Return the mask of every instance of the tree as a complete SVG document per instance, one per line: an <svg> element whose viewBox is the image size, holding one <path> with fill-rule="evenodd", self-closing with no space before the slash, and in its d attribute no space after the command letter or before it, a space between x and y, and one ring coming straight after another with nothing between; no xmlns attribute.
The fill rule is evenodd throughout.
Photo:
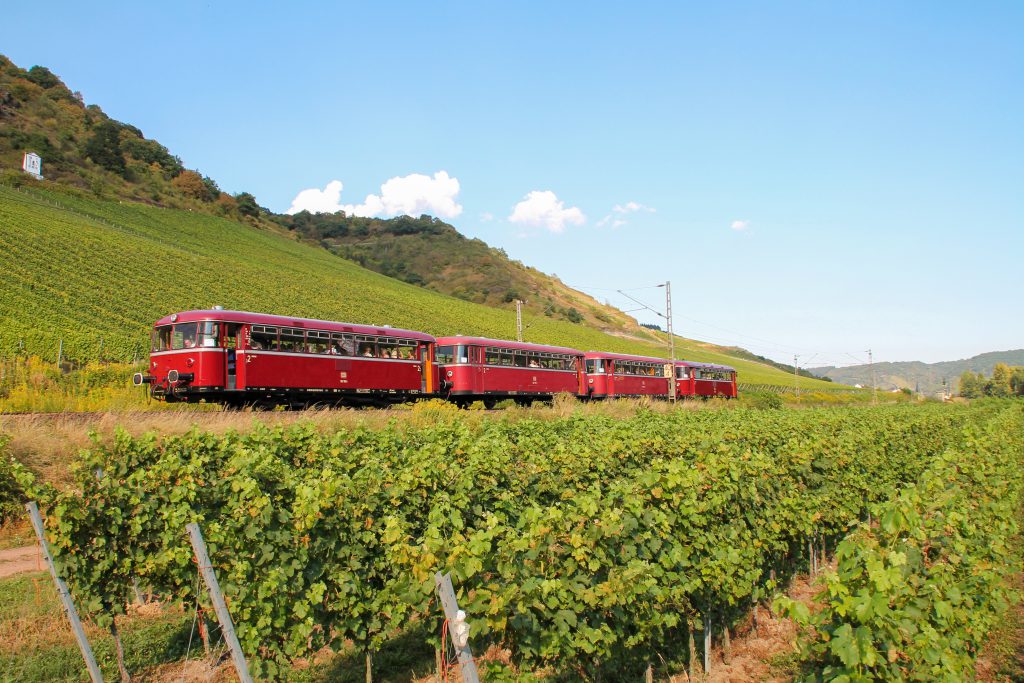
<svg viewBox="0 0 1024 683"><path fill-rule="evenodd" d="M120 130L116 123L108 120L97 125L85 146L85 155L103 168L123 176L126 171L126 162L120 146Z"/></svg>
<svg viewBox="0 0 1024 683"><path fill-rule="evenodd" d="M1012 395L1024 397L1024 366L1018 366L1012 368L1010 380Z"/></svg>
<svg viewBox="0 0 1024 683"><path fill-rule="evenodd" d="M260 207L257 202L255 197L251 193L245 192L234 195L239 213L245 216L257 217L260 213Z"/></svg>
<svg viewBox="0 0 1024 683"><path fill-rule="evenodd" d="M209 201L208 189L204 183L202 176L194 171L188 170L184 170L172 180L172 185L188 197L205 201Z"/></svg>
<svg viewBox="0 0 1024 683"><path fill-rule="evenodd" d="M977 398L981 396L984 381L984 377L980 373L976 374L969 370L965 370L962 374L959 380L959 395L964 398Z"/></svg>
<svg viewBox="0 0 1024 683"><path fill-rule="evenodd" d="M994 366L991 379L985 385L985 394L990 396L999 397L1009 397L1011 394L1011 371L1008 365L1004 363L999 363Z"/></svg>
<svg viewBox="0 0 1024 683"><path fill-rule="evenodd" d="M55 87L61 83L58 77L45 67L37 65L30 68L26 74L29 80L45 89Z"/></svg>

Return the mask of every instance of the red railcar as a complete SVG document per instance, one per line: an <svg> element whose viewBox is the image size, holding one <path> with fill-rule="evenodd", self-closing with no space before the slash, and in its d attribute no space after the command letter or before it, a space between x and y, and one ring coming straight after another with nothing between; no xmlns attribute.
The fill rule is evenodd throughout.
<svg viewBox="0 0 1024 683"><path fill-rule="evenodd" d="M692 397L700 397L707 398L714 397L737 398L737 374L734 368L728 366L687 361L676 361L676 373L677 397L681 398Z"/></svg>
<svg viewBox="0 0 1024 683"><path fill-rule="evenodd" d="M442 395L459 404L465 405L475 400L482 400L489 408L499 400L509 398L526 405L536 400L548 400L558 393L580 394L583 382L583 353L575 349L477 337L454 336L437 338L436 356L443 384Z"/></svg>
<svg viewBox="0 0 1024 683"><path fill-rule="evenodd" d="M648 396L665 399L669 398L669 361L660 358L603 352L590 351L585 354L586 372L586 390L583 394L592 399L598 399L622 397L639 397Z"/></svg>
<svg viewBox="0 0 1024 683"><path fill-rule="evenodd" d="M233 405L260 404L308 405L317 403L362 405L395 403L436 391L436 371L433 364L435 338L418 331L216 309L179 312L154 323L149 374L136 374L135 384L150 384L151 396L168 401L193 402L208 401Z"/></svg>

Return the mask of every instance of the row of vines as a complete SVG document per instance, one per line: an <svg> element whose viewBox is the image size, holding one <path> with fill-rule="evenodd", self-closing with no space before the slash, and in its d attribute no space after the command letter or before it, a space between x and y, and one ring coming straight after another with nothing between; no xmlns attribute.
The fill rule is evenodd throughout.
<svg viewBox="0 0 1024 683"><path fill-rule="evenodd" d="M371 653L414 621L433 626L441 613L433 603L433 572L450 571L474 627L474 648L497 642L519 663L588 675L603 671L637 676L648 661L679 660L689 634L710 614L719 625L732 623L804 565L809 538L834 546L876 509L887 509L895 494L947 467L948 453L972 454L987 447L975 434L996 419L1021 427L1021 410L998 404L793 411L702 411L665 414L642 412L627 420L581 415L558 420L488 421L471 427L440 409L434 426L320 433L311 426L257 429L249 434L118 437L82 455L74 493L33 492L44 500L54 549L79 604L102 625L123 614L134 580L189 607L197 600L197 578L184 525L194 521L202 527L244 649L262 678L282 678L293 660L348 641ZM958 460L964 482L1005 474L1001 469L975 473L973 455Z"/></svg>
<svg viewBox="0 0 1024 683"><path fill-rule="evenodd" d="M873 681L945 681L955 683L973 678L974 664L986 638L1014 597L1007 578L1022 568L1019 544L1014 542L1018 533L1022 488L1024 484L1024 413L1019 405L997 416L982 430L969 430L961 447L947 449L924 470L921 478L875 509L878 524L861 526L842 541L836 551L837 570L826 577L821 610L812 613L785 596L776 603L806 627L803 649L804 679L862 683Z"/></svg>

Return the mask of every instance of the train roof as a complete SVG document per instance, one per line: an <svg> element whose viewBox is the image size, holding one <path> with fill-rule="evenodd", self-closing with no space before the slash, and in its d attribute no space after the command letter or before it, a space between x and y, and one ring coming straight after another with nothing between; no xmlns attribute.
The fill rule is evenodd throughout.
<svg viewBox="0 0 1024 683"><path fill-rule="evenodd" d="M655 362L665 364L669 362L668 360L663 358L626 354L598 351L587 351L584 356L588 359L594 359L598 358L605 359L633 361L648 362Z"/></svg>
<svg viewBox="0 0 1024 683"><path fill-rule="evenodd" d="M574 355L583 355L583 352L572 348L506 340L493 339L489 338L457 335L437 338L438 345L454 345L459 344L485 346L493 346L521 350Z"/></svg>
<svg viewBox="0 0 1024 683"><path fill-rule="evenodd" d="M681 366L701 368L720 370L735 372L735 368L725 365L682 360L679 360L675 362L677 366Z"/></svg>
<svg viewBox="0 0 1024 683"><path fill-rule="evenodd" d="M385 326L366 325L248 312L213 309L185 311L166 316L157 321L154 326L168 325L174 323L205 321L206 320L299 328L380 336L391 336L422 341L434 341L434 336L421 332Z"/></svg>

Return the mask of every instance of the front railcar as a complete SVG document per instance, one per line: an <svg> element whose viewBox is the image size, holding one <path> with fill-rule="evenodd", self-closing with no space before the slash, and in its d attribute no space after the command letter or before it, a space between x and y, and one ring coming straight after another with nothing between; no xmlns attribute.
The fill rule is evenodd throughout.
<svg viewBox="0 0 1024 683"><path fill-rule="evenodd" d="M169 402L193 402L221 400L227 387L228 362L227 323L214 319L216 312L196 311L168 316L156 322L151 333L151 348L149 368L147 374L137 373L134 379L135 384L148 384L151 397Z"/></svg>

